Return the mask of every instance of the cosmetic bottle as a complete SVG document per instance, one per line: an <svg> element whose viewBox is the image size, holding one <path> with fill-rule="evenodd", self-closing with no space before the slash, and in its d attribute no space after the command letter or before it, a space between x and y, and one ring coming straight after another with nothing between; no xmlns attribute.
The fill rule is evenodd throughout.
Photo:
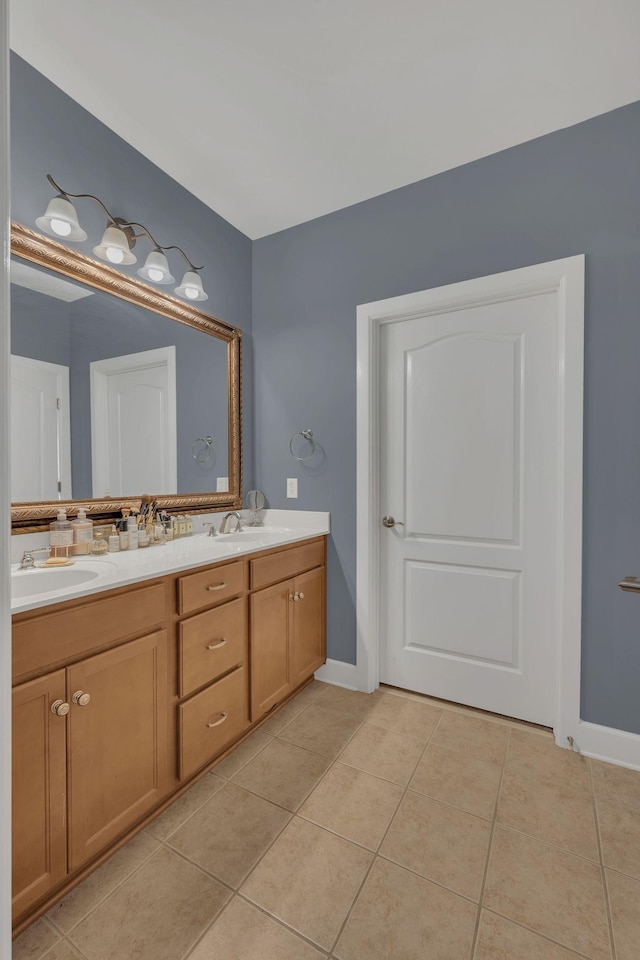
<svg viewBox="0 0 640 960"><path fill-rule="evenodd" d="M127 518L128 541L128 550L134 550L138 549L138 527L136 517L132 515Z"/></svg>
<svg viewBox="0 0 640 960"><path fill-rule="evenodd" d="M111 527L111 532L108 539L108 552L120 552L120 541L118 533L115 524Z"/></svg>
<svg viewBox="0 0 640 960"><path fill-rule="evenodd" d="M93 537L93 522L86 517L86 512L84 507L79 507L77 518L71 522L73 541L70 551L71 555L88 555Z"/></svg>
<svg viewBox="0 0 640 960"><path fill-rule="evenodd" d="M118 524L119 537L120 547L120 552L127 550L129 546L129 534L124 520L120 520Z"/></svg>
<svg viewBox="0 0 640 960"><path fill-rule="evenodd" d="M194 528L193 518L187 515L185 518L186 524L186 536L192 536Z"/></svg>
<svg viewBox="0 0 640 960"><path fill-rule="evenodd" d="M104 530L100 529L95 532L96 533L90 546L90 554L94 556L102 556L108 552L108 544Z"/></svg>
<svg viewBox="0 0 640 960"><path fill-rule="evenodd" d="M149 535L144 524L138 524L138 547L141 548L148 547L150 543Z"/></svg>
<svg viewBox="0 0 640 960"><path fill-rule="evenodd" d="M50 523L50 547L55 548L62 547L67 548L71 548L73 544L73 531L71 523L66 516L66 511L61 508L58 512L56 520Z"/></svg>

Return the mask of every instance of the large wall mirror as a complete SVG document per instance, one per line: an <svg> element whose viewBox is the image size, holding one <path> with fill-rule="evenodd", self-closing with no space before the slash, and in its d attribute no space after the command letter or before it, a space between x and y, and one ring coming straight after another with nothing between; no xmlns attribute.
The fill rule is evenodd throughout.
<svg viewBox="0 0 640 960"><path fill-rule="evenodd" d="M94 519L114 517L148 493L168 512L201 512L241 507L241 331L112 268L14 223L11 247L11 492L13 532L25 532L46 527L62 505L73 516L83 504Z"/></svg>

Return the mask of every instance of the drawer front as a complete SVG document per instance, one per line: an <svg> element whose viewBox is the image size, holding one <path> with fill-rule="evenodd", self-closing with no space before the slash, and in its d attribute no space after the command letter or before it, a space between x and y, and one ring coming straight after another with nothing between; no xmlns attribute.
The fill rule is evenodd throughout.
<svg viewBox="0 0 640 960"><path fill-rule="evenodd" d="M205 572L195 573L179 578L178 583L178 607L180 615L212 606L244 591L244 561L235 562L218 566Z"/></svg>
<svg viewBox="0 0 640 960"><path fill-rule="evenodd" d="M246 672L244 668L239 668L178 707L179 715L179 780L185 780L221 752L248 727L247 694Z"/></svg>
<svg viewBox="0 0 640 960"><path fill-rule="evenodd" d="M180 690L180 696L184 697L200 687L216 679L234 667L242 665L245 659L246 614L245 610L246 602L243 597L195 616L179 624Z"/></svg>
<svg viewBox="0 0 640 960"><path fill-rule="evenodd" d="M311 569L324 564L324 540L316 540L294 548L250 561L251 579L251 589L255 589L284 580Z"/></svg>

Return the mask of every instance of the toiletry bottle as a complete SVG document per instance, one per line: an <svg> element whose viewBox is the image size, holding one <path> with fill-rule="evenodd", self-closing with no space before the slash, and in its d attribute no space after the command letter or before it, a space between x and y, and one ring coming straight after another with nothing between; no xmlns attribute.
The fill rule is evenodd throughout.
<svg viewBox="0 0 640 960"><path fill-rule="evenodd" d="M73 534L73 544L70 551L71 555L86 555L89 553L90 545L93 539L93 522L86 517L86 512L84 507L79 507L77 518L71 522L71 526Z"/></svg>
<svg viewBox="0 0 640 960"><path fill-rule="evenodd" d="M150 538L148 533L144 524L139 524L138 529L138 547L141 548L148 547L150 543Z"/></svg>
<svg viewBox="0 0 640 960"><path fill-rule="evenodd" d="M100 529L95 531L95 535L90 547L90 554L94 556L100 556L106 554L108 551L108 544L104 530Z"/></svg>
<svg viewBox="0 0 640 960"><path fill-rule="evenodd" d="M120 547L120 551L124 551L128 549L129 545L129 537L128 530L124 519L118 522L119 537Z"/></svg>
<svg viewBox="0 0 640 960"><path fill-rule="evenodd" d="M193 518L187 515L185 518L186 522L186 536L192 536L194 528Z"/></svg>
<svg viewBox="0 0 640 960"><path fill-rule="evenodd" d="M187 529L186 516L184 515L179 515L178 520L178 536L183 538L186 534L186 527Z"/></svg>
<svg viewBox="0 0 640 960"><path fill-rule="evenodd" d="M110 535L108 539L108 552L120 552L120 542L117 530L114 523L112 526Z"/></svg>
<svg viewBox="0 0 640 960"><path fill-rule="evenodd" d="M67 554L73 544L73 531L71 523L67 518L65 509L58 510L57 519L50 524L50 545L52 549L52 555L56 555L58 548L66 548ZM65 554L64 549L60 553Z"/></svg>
<svg viewBox="0 0 640 960"><path fill-rule="evenodd" d="M130 515L127 520L128 540L129 538L128 549L130 550L134 550L138 549L138 528L136 516Z"/></svg>

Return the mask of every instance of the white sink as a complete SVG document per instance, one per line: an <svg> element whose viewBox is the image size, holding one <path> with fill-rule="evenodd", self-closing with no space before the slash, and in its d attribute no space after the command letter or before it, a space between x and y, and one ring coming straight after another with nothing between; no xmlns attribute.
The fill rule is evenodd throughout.
<svg viewBox="0 0 640 960"><path fill-rule="evenodd" d="M68 568L27 570L14 572L11 577L11 599L17 599L62 591L73 588L98 578L102 572L98 569L77 569L73 567Z"/></svg>
<svg viewBox="0 0 640 960"><path fill-rule="evenodd" d="M228 543L234 541L238 543L265 542L269 539L269 530L240 530L242 531L233 532L226 534L218 534L222 542Z"/></svg>

